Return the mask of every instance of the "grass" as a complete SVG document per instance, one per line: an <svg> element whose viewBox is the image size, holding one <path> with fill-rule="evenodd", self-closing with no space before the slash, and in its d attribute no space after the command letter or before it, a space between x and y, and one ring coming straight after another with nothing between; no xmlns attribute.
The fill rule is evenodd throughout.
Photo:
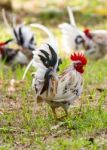
<svg viewBox="0 0 107 150"><path fill-rule="evenodd" d="M93 63L92 61L88 60L88 64L85 69L84 78L84 88L83 93L80 99L69 109L69 116L62 121L55 120L53 116L52 112L50 108L47 104L40 104L37 109L37 113L34 113L34 109L35 93L31 89L31 82L32 80L31 73L34 69L32 68L28 73L24 84L20 84L16 87L17 91L12 94L9 94L8 90L11 78L15 78L17 80L21 80L25 68L18 67L14 73L12 72L11 68L7 67L1 61L0 66L0 150L20 149L35 150L35 149L40 150L78 150L82 149L89 150L96 150L100 149L105 150L107 149L107 108L106 110L107 104L107 59L105 58ZM63 58L63 63L60 68L61 72L70 62L68 58ZM60 38L60 33L55 27L51 26L51 28L56 35ZM2 40L4 40L6 35L4 28L1 25L0 27L2 30L1 35L2 33ZM98 28L103 27L107 30L107 23L103 23L96 27ZM88 18L83 15L82 20L88 23ZM39 36L39 43L41 40L41 33L42 32L38 31L37 36ZM63 113L60 109L58 113ZM90 23L89 27L92 27ZM94 29L96 26L94 23ZM62 53L60 54L64 57ZM94 22L94 20L91 21Z"/></svg>

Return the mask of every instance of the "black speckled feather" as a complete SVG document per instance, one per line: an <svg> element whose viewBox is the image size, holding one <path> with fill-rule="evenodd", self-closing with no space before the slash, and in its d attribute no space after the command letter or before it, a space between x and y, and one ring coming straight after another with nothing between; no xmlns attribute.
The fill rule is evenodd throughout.
<svg viewBox="0 0 107 150"><path fill-rule="evenodd" d="M44 85L40 94L44 93L47 89L48 91L49 84L50 78L51 80L52 75L50 74L52 70L50 67L46 72L45 75L44 79L45 79Z"/></svg>
<svg viewBox="0 0 107 150"><path fill-rule="evenodd" d="M49 49L51 53L51 57L49 59L49 54L44 50L40 50L41 52L44 56L40 55L37 55L41 58L40 59L44 65L47 69L47 70L44 77L44 85L42 89L41 94L48 89L49 85L49 82L52 76L52 75L49 74L53 71L53 70L57 62L57 60L58 58L56 53L54 49L48 44L47 44L49 47Z"/></svg>
<svg viewBox="0 0 107 150"><path fill-rule="evenodd" d="M24 40L22 32L22 28L20 26L19 31L19 41L20 45L23 45L24 44Z"/></svg>

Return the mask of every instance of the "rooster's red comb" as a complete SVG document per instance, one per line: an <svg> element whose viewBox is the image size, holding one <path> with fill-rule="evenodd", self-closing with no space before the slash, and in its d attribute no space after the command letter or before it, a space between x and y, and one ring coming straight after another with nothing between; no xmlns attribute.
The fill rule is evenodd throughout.
<svg viewBox="0 0 107 150"><path fill-rule="evenodd" d="M80 52L76 53L74 51L74 55L73 53L70 58L71 58L72 61L79 61L84 65L88 64L87 63L87 60L83 53L78 53Z"/></svg>
<svg viewBox="0 0 107 150"><path fill-rule="evenodd" d="M90 39L92 39L92 36L90 32L90 29L86 28L83 32L84 32L86 36Z"/></svg>

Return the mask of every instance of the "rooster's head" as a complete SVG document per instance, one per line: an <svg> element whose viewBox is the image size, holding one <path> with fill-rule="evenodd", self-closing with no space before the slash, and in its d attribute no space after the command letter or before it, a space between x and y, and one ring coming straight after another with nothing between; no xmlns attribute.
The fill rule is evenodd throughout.
<svg viewBox="0 0 107 150"><path fill-rule="evenodd" d="M79 73L83 73L84 71L83 66L87 64L87 60L83 53L78 53L80 52L76 53L75 53L70 56L72 57L70 57L73 62L74 66L74 67Z"/></svg>
<svg viewBox="0 0 107 150"><path fill-rule="evenodd" d="M83 31L85 35L88 39L92 39L92 36L89 29L87 28Z"/></svg>

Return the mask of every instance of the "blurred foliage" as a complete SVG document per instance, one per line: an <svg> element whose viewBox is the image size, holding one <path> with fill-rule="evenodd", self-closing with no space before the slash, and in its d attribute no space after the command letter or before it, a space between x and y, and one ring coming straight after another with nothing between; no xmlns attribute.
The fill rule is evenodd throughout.
<svg viewBox="0 0 107 150"><path fill-rule="evenodd" d="M80 0L51 0L52 1L48 0L37 0L39 1L35 0L0 0L0 5L3 4L5 4L6 5L11 3L11 7L14 8L12 9L18 11L22 9L28 12L38 13L39 11L48 10L48 8L58 8L63 9L67 7L68 6L72 6L74 10L78 11L82 11L84 13L92 13L100 15L107 15L107 1L105 0L84 0L86 1Z"/></svg>

